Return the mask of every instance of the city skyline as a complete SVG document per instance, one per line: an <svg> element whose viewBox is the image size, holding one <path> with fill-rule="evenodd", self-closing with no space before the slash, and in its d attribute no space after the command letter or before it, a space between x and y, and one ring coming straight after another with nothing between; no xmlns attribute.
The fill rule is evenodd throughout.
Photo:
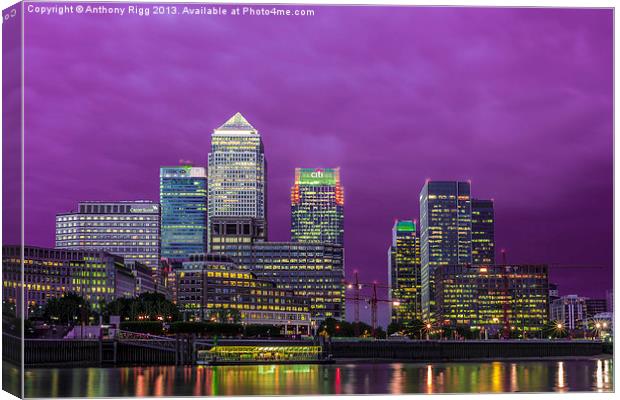
<svg viewBox="0 0 620 400"><path fill-rule="evenodd" d="M135 18L106 20L105 28L92 29L99 16L86 20L67 15L67 26L31 15L38 24L26 33L27 87L36 88L37 96L25 96L29 138L25 154L47 154L40 160L33 156L26 169L26 243L31 245L54 246L54 214L71 209L79 200L158 200L158 170L161 165L176 165L181 158L205 167L211 131L238 110L260 131L269 165L267 177L270 241L290 240L290 193L294 168L308 166L338 166L347 190L346 242L347 278L357 269L369 280L386 281L385 253L394 219L419 219L418 193L426 180L470 180L476 197L495 200L497 250L506 248L509 263L540 263L602 266L584 273L555 274L550 267L550 280L559 284L560 292L600 298L611 287L612 253L611 17L603 11L539 10L450 10L450 27L432 9L402 9L402 15L389 14L393 23L365 36L363 28L387 15L380 10L327 8L312 20L283 21L278 33L265 31L268 21L243 20L205 25L189 20L175 20L151 33L149 23ZM106 44L109 36L123 31L125 24L142 24L129 41L117 41L114 50ZM358 44L340 38L338 21L343 19L362 36ZM85 54L69 26L84 26L84 42L100 50ZM406 53L386 39L394 34L405 34L413 46ZM182 44L163 56L153 35ZM39 44L64 42L67 46L51 52L30 45L35 38ZM58 66L54 79L48 81L37 68ZM139 64L118 54L138 52L142 55ZM317 22L326 24L325 36L313 37ZM556 38L532 47L527 44L543 35ZM196 65L209 69L218 80L207 79ZM382 42L381 52L370 54L364 49ZM233 60L225 52L233 47L242 53ZM82 54L79 68L70 68L77 53ZM236 37L223 41L227 29L235 29ZM247 59L262 60L247 70ZM335 57L332 64L323 66L326 55ZM103 64L109 67L105 72L91 66ZM201 45L208 57L194 52ZM150 65L135 75L137 65ZM156 89L147 84L152 80L160 82Z"/></svg>

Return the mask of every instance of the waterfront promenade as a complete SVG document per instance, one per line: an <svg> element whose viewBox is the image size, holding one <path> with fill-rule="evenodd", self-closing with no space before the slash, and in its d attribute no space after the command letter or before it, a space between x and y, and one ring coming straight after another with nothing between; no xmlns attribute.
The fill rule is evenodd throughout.
<svg viewBox="0 0 620 400"><path fill-rule="evenodd" d="M410 362L546 358L579 357L589 357L605 354L604 342L596 340L532 340L484 340L474 341L422 340L401 341L379 340L366 341L346 340L328 341L323 347L323 357L332 359L337 362L343 360L366 362L376 359ZM200 350L207 350L214 345L213 340L198 339L188 336L160 339L75 339L69 340L25 339L24 344L24 363L27 368L53 366L66 367L89 366L156 365L192 365L196 363L196 353ZM261 345L282 346L304 346L313 345L311 340L286 340L264 339L258 340L222 339L217 341L217 345L234 346L252 346ZM3 338L3 352L7 361L19 363L21 350L19 339L5 334Z"/></svg>

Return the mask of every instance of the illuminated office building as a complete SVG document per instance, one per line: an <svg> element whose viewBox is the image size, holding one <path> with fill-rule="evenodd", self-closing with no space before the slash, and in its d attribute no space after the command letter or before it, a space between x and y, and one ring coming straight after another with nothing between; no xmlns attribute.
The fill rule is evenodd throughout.
<svg viewBox="0 0 620 400"><path fill-rule="evenodd" d="M27 304L26 317L28 317L28 311L45 305L49 299L60 297L67 292L74 292L86 299L96 311L99 307L99 301L109 302L120 297L134 297L136 288L136 278L130 269L125 266L122 257L100 251L55 249L25 246L23 264L23 304ZM3 246L2 256L3 300L15 304L22 304L22 273L21 246Z"/></svg>
<svg viewBox="0 0 620 400"><path fill-rule="evenodd" d="M554 300L551 306L551 320L562 323L568 330L583 329L587 329L587 298L576 295L566 295Z"/></svg>
<svg viewBox="0 0 620 400"><path fill-rule="evenodd" d="M525 337L538 337L542 328L548 322L548 295L549 291L548 280L548 265L496 265L482 266L460 265L439 265L436 270L436 307L438 323L448 325L466 325L473 329L486 330L487 334L494 335L504 330L504 313L506 308L510 327L521 336L525 333Z"/></svg>
<svg viewBox="0 0 620 400"><path fill-rule="evenodd" d="M340 168L319 168L315 169L309 168L295 168L295 183L291 190L291 238L293 242L329 243L343 245L344 241L344 195L340 180Z"/></svg>
<svg viewBox="0 0 620 400"><path fill-rule="evenodd" d="M267 239L266 210L267 199L266 180L266 170L267 166L262 141L258 132L239 112L235 115L214 131L211 137L211 151L208 156L208 217L210 226L212 218L225 217L247 217L254 218L260 227L260 237Z"/></svg>
<svg viewBox="0 0 620 400"><path fill-rule="evenodd" d="M187 258L191 254L206 252L207 234L207 214L206 209L207 181L205 167L177 166L175 167L160 167L160 174L161 236L161 258L180 259Z"/></svg>
<svg viewBox="0 0 620 400"><path fill-rule="evenodd" d="M472 264L477 265L482 265L495 264L495 244L494 225L495 221L494 212L494 204L492 200L486 200L472 199L471 206L471 232L472 254Z"/></svg>
<svg viewBox="0 0 620 400"><path fill-rule="evenodd" d="M147 265L153 269L158 267L160 255L160 213L159 204L148 201L122 201L114 202L93 201L89 202L79 202L77 211L56 214L55 247L59 249L87 250L102 251L122 256L126 262L135 262Z"/></svg>
<svg viewBox="0 0 620 400"><path fill-rule="evenodd" d="M158 268L156 273L154 273L152 268L144 264L133 261L125 261L125 267L130 270L135 279L135 286L134 295L138 296L141 294L149 292L154 293L161 293L165 295L167 292L162 280L162 275Z"/></svg>
<svg viewBox="0 0 620 400"><path fill-rule="evenodd" d="M324 243L268 242L255 240L251 220L232 219L219 219L211 227L211 253L229 256L239 267L248 269L255 274L257 278L273 282L281 289L292 290L296 296L301 296L309 299L313 319L320 320L330 317L337 319L345 319L344 254L343 246Z"/></svg>
<svg viewBox="0 0 620 400"><path fill-rule="evenodd" d="M421 306L420 245L416 230L416 222L409 220L397 220L392 230L392 243L388 250L388 262L389 274L388 278L390 291L391 321L406 325L417 319L422 319ZM393 305L394 300L400 302L398 306Z"/></svg>
<svg viewBox="0 0 620 400"><path fill-rule="evenodd" d="M183 261L180 267L174 268L176 279L175 301L186 320L194 319L203 320L220 320L227 315L232 315L231 311L237 311L241 322L248 324L264 324L281 326L289 333L312 334L309 304L307 299L294 295L292 291L279 288L272 282L258 277L251 271L240 268L226 256L208 254L191 256L188 261Z"/></svg>
<svg viewBox="0 0 620 400"><path fill-rule="evenodd" d="M470 187L469 182L441 181L426 181L420 195L420 228L421 250L421 281L422 289L421 298L423 319L435 319L435 281L434 272L438 265L472 264L472 225Z"/></svg>

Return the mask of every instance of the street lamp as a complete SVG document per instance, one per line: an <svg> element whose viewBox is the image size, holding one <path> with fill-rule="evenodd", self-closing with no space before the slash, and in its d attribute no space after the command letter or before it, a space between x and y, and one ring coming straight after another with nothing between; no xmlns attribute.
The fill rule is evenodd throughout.
<svg viewBox="0 0 620 400"><path fill-rule="evenodd" d="M425 329L426 331L426 340L429 340L429 334L431 327L432 329L432 324L429 322L424 325L424 326L420 331L420 339L422 339L422 330Z"/></svg>

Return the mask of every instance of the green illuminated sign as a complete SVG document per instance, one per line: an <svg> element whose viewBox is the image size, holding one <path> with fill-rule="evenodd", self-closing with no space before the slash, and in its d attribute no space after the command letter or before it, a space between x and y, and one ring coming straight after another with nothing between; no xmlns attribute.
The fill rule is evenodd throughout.
<svg viewBox="0 0 620 400"><path fill-rule="evenodd" d="M297 171L298 184L303 185L335 185L338 178L339 171L337 169L329 168L319 168L315 169L311 168L298 168Z"/></svg>
<svg viewBox="0 0 620 400"><path fill-rule="evenodd" d="M413 221L398 221L396 227L397 231L400 232L415 232L416 229L415 224Z"/></svg>

